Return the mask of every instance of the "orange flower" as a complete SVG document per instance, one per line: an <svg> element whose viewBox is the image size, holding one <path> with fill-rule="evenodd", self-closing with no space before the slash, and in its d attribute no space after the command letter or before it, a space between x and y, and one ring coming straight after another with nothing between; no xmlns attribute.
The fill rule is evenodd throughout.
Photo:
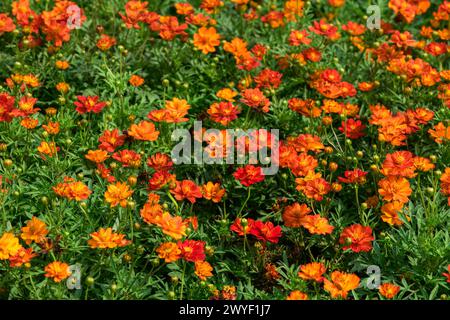
<svg viewBox="0 0 450 320"><path fill-rule="evenodd" d="M44 276L48 278L52 278L56 282L60 282L65 279L69 277L71 273L69 270L69 265L65 263L57 261L56 261L47 265L44 269L46 273Z"/></svg>
<svg viewBox="0 0 450 320"><path fill-rule="evenodd" d="M156 225L157 225L161 228L163 233L171 237L176 240L180 239L184 236L186 236L186 232L187 224L182 217L178 216L172 216L167 212L162 213L157 219Z"/></svg>
<svg viewBox="0 0 450 320"><path fill-rule="evenodd" d="M320 234L324 235L327 234L331 234L334 228L333 226L328 223L328 219L322 217L318 214L316 215L309 215L304 218L305 222L302 225L312 234Z"/></svg>
<svg viewBox="0 0 450 320"><path fill-rule="evenodd" d="M214 48L220 45L220 36L214 27L207 28L202 26L194 35L194 42L193 40L194 45L197 49L201 50L203 54L207 54L211 52L215 52L217 50Z"/></svg>
<svg viewBox="0 0 450 320"><path fill-rule="evenodd" d="M235 91L229 88L225 88L220 90L216 93L216 95L217 97L224 100L229 102L233 102L235 101L234 97L237 96L238 93Z"/></svg>
<svg viewBox="0 0 450 320"><path fill-rule="evenodd" d="M92 192L84 183L80 181L76 181L76 182L71 183L68 185L67 192L66 196L70 199L72 200L79 201L86 200Z"/></svg>
<svg viewBox="0 0 450 320"><path fill-rule="evenodd" d="M144 221L149 224L156 224L158 220L161 216L163 212L162 206L157 202L147 201L144 205L142 209L140 210L140 214Z"/></svg>
<svg viewBox="0 0 450 320"><path fill-rule="evenodd" d="M195 261L195 273L201 280L206 281L207 277L209 277L213 276L212 272L213 270L212 266L206 261Z"/></svg>
<svg viewBox="0 0 450 320"><path fill-rule="evenodd" d="M340 297L345 299L347 296L349 291L356 289L359 286L360 280L358 276L354 274L349 274L344 272L338 271L334 271L331 275L331 281L325 278L324 281L324 289L331 294L331 298L338 298Z"/></svg>
<svg viewBox="0 0 450 320"><path fill-rule="evenodd" d="M102 34L96 44L97 47L102 51L106 51L116 44L116 39L105 34Z"/></svg>
<svg viewBox="0 0 450 320"><path fill-rule="evenodd" d="M398 201L394 201L384 204L381 208L382 215L381 218L382 220L392 226L394 225L399 226L403 224L403 222L400 218L398 214L403 208L404 204Z"/></svg>
<svg viewBox="0 0 450 320"><path fill-rule="evenodd" d="M307 294L299 291L297 290L295 290L291 292L286 299L287 300L307 300L309 299Z"/></svg>
<svg viewBox="0 0 450 320"><path fill-rule="evenodd" d="M122 247L126 246L132 242L125 239L125 235L116 233L113 233L112 228L103 229L105 228L100 228L97 232L91 233L91 237L88 241L89 246L94 249L97 248L103 249L110 248Z"/></svg>
<svg viewBox="0 0 450 320"><path fill-rule="evenodd" d="M372 242L374 238L372 234L372 230L370 226L363 226L359 224L355 224L348 227L344 228L339 239L339 243L344 245L342 250L350 249L355 252L361 252L359 251L367 252L372 249Z"/></svg>
<svg viewBox="0 0 450 320"><path fill-rule="evenodd" d="M98 164L104 162L107 158L108 160L109 156L107 152L103 150L89 150L87 155L85 155L85 158L93 162Z"/></svg>
<svg viewBox="0 0 450 320"><path fill-rule="evenodd" d="M19 251L22 247L19 243L19 239L15 237L13 233L11 233L5 232L0 238L0 260L6 260L13 256L15 256Z"/></svg>
<svg viewBox="0 0 450 320"><path fill-rule="evenodd" d="M28 221L25 227L22 227L21 231L22 231L21 237L25 242L29 246L33 241L38 244L43 242L45 239L48 233L48 231L45 223L39 219L34 216L33 216L31 220Z"/></svg>
<svg viewBox="0 0 450 320"><path fill-rule="evenodd" d="M213 103L207 111L213 121L219 123L224 126L226 126L233 120L237 119L240 110L230 102L221 102L219 103Z"/></svg>
<svg viewBox="0 0 450 320"><path fill-rule="evenodd" d="M435 142L441 144L445 141L449 141L450 139L450 125L449 127L445 127L443 123L439 122L436 126L433 127L433 129L429 129L428 132L433 139L434 137Z"/></svg>
<svg viewBox="0 0 450 320"><path fill-rule="evenodd" d="M117 182L114 184L110 184L107 189L105 193L105 199L110 205L112 207L119 205L124 208L126 207L127 203L127 199L133 194L133 190L130 190L129 186L126 183L122 182Z"/></svg>
<svg viewBox="0 0 450 320"><path fill-rule="evenodd" d="M172 159L169 155L158 152L148 158L147 161L147 165L152 168L156 171L160 171L162 170L167 171L171 169L172 169L173 165Z"/></svg>
<svg viewBox="0 0 450 320"><path fill-rule="evenodd" d="M175 188L170 190L170 193L174 194L175 198L180 201L187 199L192 203L196 203L196 198L202 198L202 194L201 190L193 181L189 180L185 180L181 181L176 181L176 186Z"/></svg>
<svg viewBox="0 0 450 320"><path fill-rule="evenodd" d="M413 154L408 151L397 151L393 153L386 155L386 158L382 165L381 173L386 176L392 175L395 176L399 176L403 177L412 178L416 176L415 169Z"/></svg>
<svg viewBox="0 0 450 320"><path fill-rule="evenodd" d="M297 178L295 181L297 185L296 189L302 192L307 198L316 200L317 201L322 201L324 195L328 194L331 189L330 184L324 179L322 177L321 173L309 172L307 176L301 178Z"/></svg>
<svg viewBox="0 0 450 320"><path fill-rule="evenodd" d="M137 87L138 87L144 84L145 80L141 77L136 75L132 75L129 80L129 82L132 86Z"/></svg>
<svg viewBox="0 0 450 320"><path fill-rule="evenodd" d="M51 135L55 135L59 133L60 129L60 124L57 122L53 122L49 121L47 125L42 125L43 129L49 134Z"/></svg>
<svg viewBox="0 0 450 320"><path fill-rule="evenodd" d="M98 139L100 143L99 148L108 152L114 152L116 148L121 146L124 144L126 137L125 135L120 135L118 129L111 130L113 131L105 130L103 133Z"/></svg>
<svg viewBox="0 0 450 320"><path fill-rule="evenodd" d="M151 122L147 121L143 120L145 121L142 121L138 124L132 124L128 131L128 135L134 137L136 140L153 141L157 140L159 133L160 132L155 130L155 125Z"/></svg>
<svg viewBox="0 0 450 320"><path fill-rule="evenodd" d="M57 84L55 88L56 88L56 90L62 93L67 93L69 91L70 87L70 85L64 82L61 82Z"/></svg>
<svg viewBox="0 0 450 320"><path fill-rule="evenodd" d="M23 127L30 130L36 128L39 123L40 122L36 119L31 118L27 117L25 118L23 118L20 123Z"/></svg>
<svg viewBox="0 0 450 320"><path fill-rule="evenodd" d="M64 60L59 60L55 62L55 65L57 69L64 70L68 69L70 65L68 61Z"/></svg>
<svg viewBox="0 0 450 320"><path fill-rule="evenodd" d="M412 190L410 187L409 181L405 178L396 176L389 176L379 181L378 185L379 187L378 191L385 201L398 201L402 203L406 203L409 201L408 198L411 194Z"/></svg>
<svg viewBox="0 0 450 320"><path fill-rule="evenodd" d="M170 123L175 123L184 122L188 120L188 118L183 117L188 114L188 110L190 109L190 106L185 99L172 98L174 99L166 101L165 106L165 110L164 121Z"/></svg>
<svg viewBox="0 0 450 320"><path fill-rule="evenodd" d="M313 280L317 282L323 282L324 278L323 275L326 271L326 266L322 263L317 262L313 262L305 265L301 265L298 274L299 277L305 280Z"/></svg>
<svg viewBox="0 0 450 320"><path fill-rule="evenodd" d="M156 250L160 259L164 259L166 263L169 263L177 261L181 256L181 251L177 244L178 243L168 242L163 242Z"/></svg>
<svg viewBox="0 0 450 320"><path fill-rule="evenodd" d="M434 169L435 167L435 166L430 160L430 159L422 157L416 157L412 160L414 161L414 165L417 171L426 172Z"/></svg>
<svg viewBox="0 0 450 320"><path fill-rule="evenodd" d="M11 32L15 30L16 28L13 21L8 15L4 13L0 13L0 35L1 35L5 32Z"/></svg>
<svg viewBox="0 0 450 320"><path fill-rule="evenodd" d="M245 90L241 93L242 97L241 102L252 108L259 110L265 113L269 112L270 103L269 99L265 97L263 93L260 89L256 88L254 89L247 89Z"/></svg>
<svg viewBox="0 0 450 320"><path fill-rule="evenodd" d="M301 227L304 223L305 222L305 218L311 211L311 209L305 204L304 204L295 203L289 206L288 206L284 209L282 217L286 227L290 227L295 228Z"/></svg>
<svg viewBox="0 0 450 320"><path fill-rule="evenodd" d="M16 255L12 256L9 259L11 268L12 267L19 267L23 265L29 266L29 262L32 261L30 260L38 255L32 251L34 250L31 248L26 249L22 247L23 248L20 248Z"/></svg>
<svg viewBox="0 0 450 320"><path fill-rule="evenodd" d="M224 195L226 190L220 187L220 183L214 183L209 181L204 186L203 184L202 189L203 197L208 200L212 200L215 203L219 203Z"/></svg>
<svg viewBox="0 0 450 320"><path fill-rule="evenodd" d="M49 142L44 141L38 146L37 150L41 153L46 155L50 157L53 157L57 152L59 148L57 148L55 143L53 142L47 143Z"/></svg>
<svg viewBox="0 0 450 320"><path fill-rule="evenodd" d="M390 299L394 298L398 293L400 291L400 287L396 285L389 283L385 283L381 285L378 287L380 294L384 297Z"/></svg>

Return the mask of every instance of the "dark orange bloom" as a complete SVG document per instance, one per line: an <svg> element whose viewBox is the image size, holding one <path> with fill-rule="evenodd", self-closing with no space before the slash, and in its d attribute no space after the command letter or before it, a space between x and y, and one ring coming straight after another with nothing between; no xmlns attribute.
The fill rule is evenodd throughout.
<svg viewBox="0 0 450 320"><path fill-rule="evenodd" d="M308 300L308 295L305 293L301 292L297 290L295 290L291 292L286 299L287 300Z"/></svg>
<svg viewBox="0 0 450 320"><path fill-rule="evenodd" d="M52 278L55 282L60 282L65 279L69 277L71 273L69 270L69 265L65 263L57 261L56 261L47 265L44 269L46 273L44 276L48 278Z"/></svg>
<svg viewBox="0 0 450 320"><path fill-rule="evenodd" d="M322 18L319 22L317 21L313 21L313 26L309 26L309 30L319 35L325 36L326 37L332 40L336 40L340 38L340 34L338 32L338 28L328 23L323 19Z"/></svg>
<svg viewBox="0 0 450 320"><path fill-rule="evenodd" d="M118 161L122 164L123 167L127 167L138 168L141 164L141 155L138 153L132 150L124 149L126 150L120 150L120 151L113 154L112 158Z"/></svg>
<svg viewBox="0 0 450 320"><path fill-rule="evenodd" d="M314 215L309 215L305 217L305 222L303 223L303 227L304 227L312 234L319 234L323 235L327 234L331 234L334 229L334 227L328 223L328 219L322 217L318 214Z"/></svg>
<svg viewBox="0 0 450 320"><path fill-rule="evenodd" d="M351 249L354 252L361 252L359 251L367 252L372 249L372 242L374 238L372 234L372 230L370 226L363 226L359 224L355 224L348 227L344 228L340 236L339 243L344 245L343 250Z"/></svg>
<svg viewBox="0 0 450 320"><path fill-rule="evenodd" d="M114 150L118 147L123 145L125 141L126 137L125 135L120 135L118 129L113 129L112 131L106 130L103 132L102 136L100 136L98 140L100 143L99 148L103 150L105 150L109 152L114 152Z"/></svg>
<svg viewBox="0 0 450 320"><path fill-rule="evenodd" d="M211 52L215 52L217 50L214 48L220 45L220 36L214 27L207 28L202 26L194 35L193 42L194 46L198 49L202 51L203 54L207 54Z"/></svg>
<svg viewBox="0 0 450 320"><path fill-rule="evenodd" d="M296 189L302 192L307 198L316 200L317 201L322 201L324 196L330 192L331 188L330 184L324 179L322 177L321 173L310 172L304 177L298 178L294 181L298 184L297 185Z"/></svg>
<svg viewBox="0 0 450 320"><path fill-rule="evenodd" d="M11 32L15 30L16 28L16 27L13 21L8 15L4 13L0 13L0 35L1 35L6 32Z"/></svg>
<svg viewBox="0 0 450 320"><path fill-rule="evenodd" d="M98 164L104 162L107 158L108 160L109 156L107 152L103 150L89 150L87 155L85 155L85 158L93 162Z"/></svg>
<svg viewBox="0 0 450 320"><path fill-rule="evenodd" d="M105 34L102 34L96 44L97 47L102 51L106 51L108 50L117 43L115 38L113 37L111 37Z"/></svg>
<svg viewBox="0 0 450 320"><path fill-rule="evenodd" d="M297 98L293 98L288 101L288 107L292 110L304 116L309 117L316 118L321 116L322 110L318 107L316 105L315 101L311 99L303 100Z"/></svg>
<svg viewBox="0 0 450 320"><path fill-rule="evenodd" d="M225 195L226 190L222 188L221 187L220 183L214 183L210 181L205 184L202 187L203 198L213 201L215 203L219 203L224 195Z"/></svg>
<svg viewBox="0 0 450 320"><path fill-rule="evenodd" d="M412 178L416 176L415 170L416 168L414 164L414 157L412 153L408 151L397 151L393 153L386 155L386 158L382 165L381 173L386 176L390 176L391 175L396 176L400 176L408 178Z"/></svg>
<svg viewBox="0 0 450 320"><path fill-rule="evenodd" d="M171 186L176 184L176 180L175 175L171 174L167 171L163 170L159 171L158 171L150 178L149 182L149 186L150 190L156 190L161 188L166 185L167 185Z"/></svg>
<svg viewBox="0 0 450 320"><path fill-rule="evenodd" d="M379 181L378 185L379 187L378 191L385 201L398 201L402 203L406 203L409 201L408 198L411 194L412 190L408 181L408 180L402 177L394 176L389 176Z"/></svg>
<svg viewBox="0 0 450 320"><path fill-rule="evenodd" d="M195 261L195 273L201 280L206 281L207 278L213 276L212 272L213 270L212 266L206 261Z"/></svg>
<svg viewBox="0 0 450 320"><path fill-rule="evenodd" d="M125 183L121 182L117 182L114 184L110 184L107 189L107 190L104 195L105 197L106 202L110 204L111 207L115 207L115 206L119 205L124 208L126 207L128 198L133 194L133 190L130 190L129 186Z"/></svg>
<svg viewBox="0 0 450 320"><path fill-rule="evenodd" d="M329 292L332 298L346 298L349 292L350 291L355 289L359 286L360 280L358 276L354 274L349 274L344 272L338 271L334 271L331 275L331 281L325 278L324 281L324 289Z"/></svg>
<svg viewBox="0 0 450 320"><path fill-rule="evenodd" d="M213 121L221 124L226 127L230 122L238 118L238 115L240 112L239 108L235 106L230 102L222 102L218 103L213 103L207 111Z"/></svg>
<svg viewBox="0 0 450 320"><path fill-rule="evenodd" d="M156 171L162 171L160 170L167 171L173 168L173 163L171 159L168 155L161 153L158 152L151 156L147 159L147 165L152 168Z"/></svg>
<svg viewBox="0 0 450 320"><path fill-rule="evenodd" d="M324 264L319 262L312 262L305 265L301 265L298 274L299 277L305 280L313 280L317 282L323 282L324 279L323 275L326 271L326 268Z"/></svg>
<svg viewBox="0 0 450 320"><path fill-rule="evenodd" d="M98 231L91 234L91 239L88 240L88 244L91 248L96 249L94 248L105 249L110 248L123 247L128 245L132 242L125 239L125 235L113 232L112 228L103 229L105 228L100 228Z"/></svg>
<svg viewBox="0 0 450 320"><path fill-rule="evenodd" d="M398 214L398 213L402 211L404 204L398 201L394 201L384 204L381 208L382 215L381 218L382 220L392 226L399 226L403 224L403 222L400 218Z"/></svg>
<svg viewBox="0 0 450 320"><path fill-rule="evenodd" d="M180 239L186 235L187 222L183 220L183 218L179 216L171 216L169 212L165 212L155 218L155 224L160 227L163 233L171 237L176 240Z"/></svg>
<svg viewBox="0 0 450 320"><path fill-rule="evenodd" d="M139 87L143 85L145 81L144 78L141 77L137 75L132 75L129 80L129 82L132 86L137 87Z"/></svg>
<svg viewBox="0 0 450 320"><path fill-rule="evenodd" d="M311 209L305 204L300 204L296 202L297 203L291 204L293 205L288 206L284 209L282 217L285 224L285 226L295 228L301 227L305 221L305 217L311 212Z"/></svg>
<svg viewBox="0 0 450 320"><path fill-rule="evenodd" d="M37 256L37 254L33 252L33 248L29 248L25 249L26 248L20 248L16 255L10 257L9 259L10 263L10 267L19 267L23 265L29 266L29 261L30 263L31 259Z"/></svg>
<svg viewBox="0 0 450 320"><path fill-rule="evenodd" d="M364 136L365 135L364 130L367 127L359 120L354 121L356 120L350 118L350 119L346 120L341 123L341 127L339 127L339 131L340 131L345 134L346 137L352 139L358 139Z"/></svg>
<svg viewBox="0 0 450 320"><path fill-rule="evenodd" d="M400 287L396 285L389 283L382 283L384 284L380 285L378 289L381 295L386 298L388 299L392 299L393 298L397 295L400 290Z"/></svg>
<svg viewBox="0 0 450 320"><path fill-rule="evenodd" d="M44 241L48 233L47 227L45 223L41 220L33 216L32 219L27 222L26 226L21 228L22 234L21 232L21 237L25 242L28 246L29 245L33 242L38 243L38 244Z"/></svg>
<svg viewBox="0 0 450 320"><path fill-rule="evenodd" d="M156 141L159 135L159 131L155 130L155 126L152 122L144 120L137 124L132 124L128 131L128 135L136 139L137 140L150 141Z"/></svg>
<svg viewBox="0 0 450 320"><path fill-rule="evenodd" d="M200 187L196 185L193 181L189 180L184 180L182 181L176 181L176 185L175 188L171 189L170 192L174 195L177 200L181 201L185 199L188 199L191 203L195 203L196 202L196 198L202 198L202 193Z"/></svg>
<svg viewBox="0 0 450 320"><path fill-rule="evenodd" d="M181 251L179 247L176 243L170 242L164 242L155 250L158 254L159 258L164 259L166 263L169 263L177 261L181 256Z"/></svg>
<svg viewBox="0 0 450 320"><path fill-rule="evenodd" d="M254 88L256 89L247 89L245 90L241 93L242 97L241 102L252 108L262 111L266 113L269 112L270 101L264 95L258 88Z"/></svg>

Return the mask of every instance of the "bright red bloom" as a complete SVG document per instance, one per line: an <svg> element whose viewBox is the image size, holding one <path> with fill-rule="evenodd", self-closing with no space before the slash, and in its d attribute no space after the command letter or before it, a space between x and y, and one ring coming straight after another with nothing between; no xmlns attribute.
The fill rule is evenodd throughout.
<svg viewBox="0 0 450 320"><path fill-rule="evenodd" d="M369 173L359 169L355 169L351 171L345 171L344 176L346 177L337 177L340 182L352 184L363 184L367 181L366 180L365 176Z"/></svg>
<svg viewBox="0 0 450 320"><path fill-rule="evenodd" d="M348 119L347 121L343 121L339 130L340 131L345 134L346 137L352 139L357 139L362 137L365 135L364 130L366 127L360 120Z"/></svg>
<svg viewBox="0 0 450 320"><path fill-rule="evenodd" d="M270 69L264 69L254 78L254 82L257 84L257 88L265 88L269 89L274 88L278 88L281 83L281 79L283 75L281 73L274 71Z"/></svg>
<svg viewBox="0 0 450 320"><path fill-rule="evenodd" d="M178 242L178 246L181 251L181 257L190 262L203 261L205 260L206 256L204 252L205 243L204 241L190 240L186 240L183 242Z"/></svg>
<svg viewBox="0 0 450 320"><path fill-rule="evenodd" d="M76 110L78 113L83 114L89 112L100 113L105 106L106 106L106 102L99 102L99 97L97 96L77 96L78 101L75 101L74 104L77 107Z"/></svg>
<svg viewBox="0 0 450 320"><path fill-rule="evenodd" d="M367 226L364 227L360 224L355 224L345 228L341 234L339 241L339 243L344 245L343 250L350 249L355 252L359 252L362 251L367 252L372 250L372 242L374 239L371 227Z"/></svg>
<svg viewBox="0 0 450 320"><path fill-rule="evenodd" d="M281 227L279 226L274 226L272 222L269 221L264 223L264 222L258 220L253 223L251 230L250 228L250 234L254 235L258 240L271 242L274 243L278 243L279 239L282 235Z"/></svg>
<svg viewBox="0 0 450 320"><path fill-rule="evenodd" d="M252 165L247 165L244 167L238 168L233 175L241 184L247 187L256 183L263 181L265 177L262 173L262 171L261 167L257 167Z"/></svg>

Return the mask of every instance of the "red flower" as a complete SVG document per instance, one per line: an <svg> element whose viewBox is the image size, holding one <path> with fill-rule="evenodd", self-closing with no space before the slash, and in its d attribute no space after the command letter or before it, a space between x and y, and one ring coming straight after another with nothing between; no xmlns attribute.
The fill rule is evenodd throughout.
<svg viewBox="0 0 450 320"><path fill-rule="evenodd" d="M374 239L371 227L367 226L365 227L360 224L354 224L344 229L340 236L339 243L344 245L343 250L350 249L355 252L359 252L362 251L367 252L372 249L372 242Z"/></svg>
<svg viewBox="0 0 450 320"><path fill-rule="evenodd" d="M114 152L116 148L123 145L125 141L126 137L126 135L119 135L119 130L117 129L111 130L113 131L105 130L102 135L103 136L100 136L98 140L100 143L99 148L108 152Z"/></svg>
<svg viewBox="0 0 450 320"><path fill-rule="evenodd" d="M238 168L234 174L233 175L236 179L240 181L241 184L247 187L248 187L253 184L260 182L264 180L264 174L263 176L261 167L257 167L252 165L247 165L244 167Z"/></svg>
<svg viewBox="0 0 450 320"><path fill-rule="evenodd" d="M204 261L206 257L204 252L205 242L203 241L190 240L186 240L183 242L178 242L178 246L181 251L181 255L186 261L193 262L200 261Z"/></svg>
<svg viewBox="0 0 450 320"><path fill-rule="evenodd" d="M77 107L76 110L78 113L83 114L89 112L100 113L105 106L106 106L106 102L98 102L99 98L98 96L77 96L78 101L75 101L74 104Z"/></svg>
<svg viewBox="0 0 450 320"><path fill-rule="evenodd" d="M448 273L443 273L444 276L448 278L446 280L449 284L450 282L450 263L447 267Z"/></svg>
<svg viewBox="0 0 450 320"><path fill-rule="evenodd" d="M279 239L280 238L282 234L281 227L279 226L274 226L272 222L269 222L255 221L252 226L250 230L250 234L254 235L258 240L271 242L274 243L278 243Z"/></svg>
<svg viewBox="0 0 450 320"><path fill-rule="evenodd" d="M363 184L367 181L366 180L365 176L369 173L359 169L355 169L351 171L345 171L344 176L345 174L345 178L343 177L337 177L340 182L352 184L354 183L357 184Z"/></svg>
<svg viewBox="0 0 450 320"><path fill-rule="evenodd" d="M257 88L265 88L269 89L274 88L278 88L281 83L281 79L283 75L281 73L268 69L263 69L254 79L255 83L257 84Z"/></svg>
<svg viewBox="0 0 450 320"><path fill-rule="evenodd" d="M348 119L347 121L343 121L339 130L340 131L345 134L346 137L352 139L357 139L362 137L365 135L364 130L366 127L360 120Z"/></svg>
<svg viewBox="0 0 450 320"><path fill-rule="evenodd" d="M244 226L242 222L242 219L238 218L236 218L236 219L232 225L230 226L230 230L236 232L239 236L243 236L250 233L253 227L255 220L250 218L247 218L247 224Z"/></svg>

